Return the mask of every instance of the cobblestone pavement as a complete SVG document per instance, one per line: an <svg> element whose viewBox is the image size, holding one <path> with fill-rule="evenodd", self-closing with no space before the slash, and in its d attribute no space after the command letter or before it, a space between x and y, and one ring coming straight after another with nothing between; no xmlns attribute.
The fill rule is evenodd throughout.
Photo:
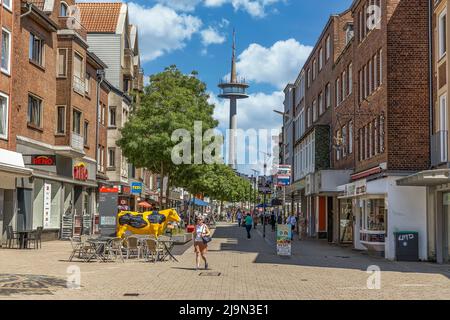
<svg viewBox="0 0 450 320"><path fill-rule="evenodd" d="M71 250L69 242L45 242L41 250L22 250L0 249L0 299L155 299L231 299L235 300L262 299L275 300L296 299L450 299L450 266L427 263L404 263L387 261L345 248L330 245L324 242L308 240L304 241L295 240L293 247L293 257L283 258L276 255L274 233L268 227L265 240L261 233L261 226L252 231L253 238L247 241L245 229L229 224L220 224L215 232L208 255L211 272L218 272L221 276L200 276L201 271L193 270L195 260L192 247L186 246L184 250L177 249L179 263L173 262L150 263L135 261L104 263L95 262L89 263L67 262ZM368 274L366 270L371 264L381 267L381 290L367 290ZM81 271L81 290L67 289L64 285L68 276L67 269L75 264Z"/></svg>

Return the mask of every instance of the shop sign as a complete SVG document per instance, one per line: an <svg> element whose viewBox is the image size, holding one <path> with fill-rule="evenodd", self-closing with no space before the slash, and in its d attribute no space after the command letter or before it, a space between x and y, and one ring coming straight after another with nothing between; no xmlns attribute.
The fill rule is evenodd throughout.
<svg viewBox="0 0 450 320"><path fill-rule="evenodd" d="M291 244L292 230L290 225L283 225L279 224L277 227L277 254L280 256L291 256Z"/></svg>
<svg viewBox="0 0 450 320"><path fill-rule="evenodd" d="M51 220L50 222L51 214L51 184L44 183L44 207L43 220L44 218L43 227L45 229L47 229L51 227Z"/></svg>
<svg viewBox="0 0 450 320"><path fill-rule="evenodd" d="M119 189L115 187L101 187L99 190L100 193L118 193L119 191Z"/></svg>
<svg viewBox="0 0 450 320"><path fill-rule="evenodd" d="M74 165L73 173L73 177L75 180L86 181L88 180L88 171L87 167L85 163L80 163L75 166Z"/></svg>
<svg viewBox="0 0 450 320"><path fill-rule="evenodd" d="M143 184L140 182L133 182L131 185L131 193L134 194L141 194L143 189Z"/></svg>
<svg viewBox="0 0 450 320"><path fill-rule="evenodd" d="M54 155L33 155L31 158L31 165L40 166L56 166L56 156Z"/></svg>
<svg viewBox="0 0 450 320"><path fill-rule="evenodd" d="M354 197L364 195L367 193L367 180L361 180L354 183L348 184L345 187L345 196L348 197Z"/></svg>
<svg viewBox="0 0 450 320"><path fill-rule="evenodd" d="M131 192L131 187L129 186L121 186L120 189L120 193L125 195L129 195Z"/></svg>

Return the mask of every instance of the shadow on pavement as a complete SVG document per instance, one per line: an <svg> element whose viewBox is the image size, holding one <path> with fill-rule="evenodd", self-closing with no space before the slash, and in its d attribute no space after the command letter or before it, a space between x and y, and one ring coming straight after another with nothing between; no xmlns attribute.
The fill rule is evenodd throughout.
<svg viewBox="0 0 450 320"><path fill-rule="evenodd" d="M324 240L317 240L313 239L303 240L294 240L292 248L293 257L279 257L276 253L275 233L271 231L270 225L266 230L266 238L262 238L262 226L258 226L258 231L252 230L252 239L247 241L245 228L235 225L223 224L218 226L213 238L225 240L216 252L225 251L230 251L248 253L257 253L254 263L281 265L293 265L309 267L348 269L367 271L368 267L374 265L379 267L383 271L410 273L440 274L450 278L450 265L440 265L427 262L404 262L390 261L380 257L369 256L366 252L359 252L347 247L342 247L330 244Z"/></svg>

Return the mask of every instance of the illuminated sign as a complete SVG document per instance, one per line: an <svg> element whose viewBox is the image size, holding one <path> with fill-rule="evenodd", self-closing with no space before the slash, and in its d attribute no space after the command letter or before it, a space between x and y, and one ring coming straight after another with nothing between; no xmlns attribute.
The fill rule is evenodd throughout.
<svg viewBox="0 0 450 320"><path fill-rule="evenodd" d="M133 182L131 185L131 193L134 194L141 194L143 188L143 184L140 182Z"/></svg>
<svg viewBox="0 0 450 320"><path fill-rule="evenodd" d="M55 166L56 164L56 156L52 155L33 155L31 158L31 165L42 166Z"/></svg>
<svg viewBox="0 0 450 320"><path fill-rule="evenodd" d="M85 181L88 180L88 170L85 164L83 163L79 163L78 165L74 166L73 172L73 176L75 180Z"/></svg>

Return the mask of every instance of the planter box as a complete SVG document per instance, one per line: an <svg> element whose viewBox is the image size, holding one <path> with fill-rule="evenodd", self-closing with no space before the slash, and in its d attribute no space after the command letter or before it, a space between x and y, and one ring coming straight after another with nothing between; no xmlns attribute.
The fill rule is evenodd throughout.
<svg viewBox="0 0 450 320"><path fill-rule="evenodd" d="M191 233L186 233L184 234L174 235L172 236L172 240L173 240L175 244L184 244L192 240L193 236L193 234Z"/></svg>

